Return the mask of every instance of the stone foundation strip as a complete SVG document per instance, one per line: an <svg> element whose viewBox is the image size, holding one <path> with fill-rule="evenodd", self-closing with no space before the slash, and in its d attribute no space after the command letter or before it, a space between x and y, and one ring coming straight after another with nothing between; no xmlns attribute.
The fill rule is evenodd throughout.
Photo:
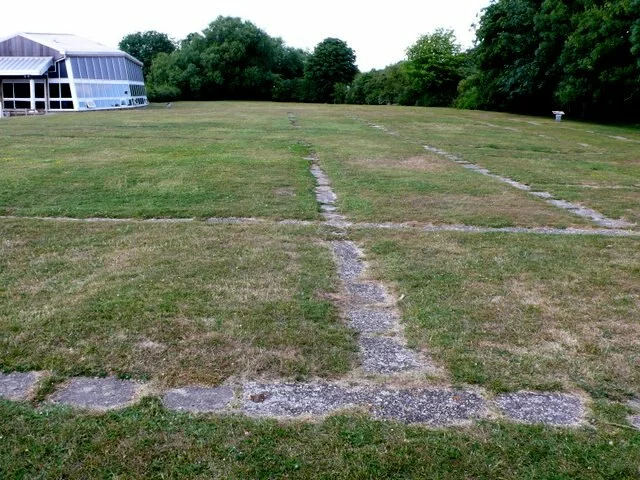
<svg viewBox="0 0 640 480"><path fill-rule="evenodd" d="M577 426L583 423L586 409L580 397L563 393L519 392L500 395L491 401L482 391L440 387L398 388L369 384L352 385L327 382L293 383L273 383L247 382L243 384L214 387L190 386L168 390L161 395L162 404L169 410L193 413L243 413L250 416L297 419L318 419L336 412L355 409L369 413L373 418L391 420L409 424L422 424L432 426L451 426L487 418L504 418L523 423L562 426ZM132 405L142 397L145 385L137 382L112 378L96 378L76 377L57 387L45 403L52 405L62 405L83 410L103 412ZM9 400L27 400L29 391L35 388L38 372L0 374L0 397ZM629 422L638 427L639 417L631 417Z"/></svg>
<svg viewBox="0 0 640 480"><path fill-rule="evenodd" d="M374 229L397 230L413 229L428 232L498 233L515 233L549 235L593 235L615 237L640 237L640 231L624 229L574 228L534 227L485 227L456 224L422 224L415 222L400 223L392 222L351 222L344 220L344 216L338 215L342 220L334 220L332 216L330 221L312 221L293 219L276 220L247 217L212 217L204 220L179 218L138 219L132 218L96 218L0 216L0 220L30 220L64 222L113 223L196 223L227 224L264 225L323 226L327 226L351 229Z"/></svg>
<svg viewBox="0 0 640 480"><path fill-rule="evenodd" d="M475 164L466 161L456 155L444 151L432 146L424 145L425 150L442 156L468 169L486 176L496 179L513 187L545 200L550 204L554 206L568 211L578 216L589 219L599 225L606 228L623 228L635 226L633 224L621 219L611 219L596 211L587 207L560 199L555 199L551 193L542 191L533 191L530 186L506 177L491 172L487 169Z"/></svg>
<svg viewBox="0 0 640 480"><path fill-rule="evenodd" d="M359 332L358 343L360 348L361 368L363 372L382 375L392 375L404 372L413 372L429 370L436 372L432 363L417 352L406 347L402 328L399 321L399 315L395 308L395 299L389 294L381 283L360 279L367 268L362 259L362 253L352 241L333 241L331 244L338 268L338 274L344 285L347 295L344 301L347 305L346 309L342 306L349 321Z"/></svg>
<svg viewBox="0 0 640 480"><path fill-rule="evenodd" d="M39 376L37 372L26 372L22 373L18 372L6 374L0 372L0 398L4 398L9 400L24 401L28 400L30 396L35 389L38 381Z"/></svg>

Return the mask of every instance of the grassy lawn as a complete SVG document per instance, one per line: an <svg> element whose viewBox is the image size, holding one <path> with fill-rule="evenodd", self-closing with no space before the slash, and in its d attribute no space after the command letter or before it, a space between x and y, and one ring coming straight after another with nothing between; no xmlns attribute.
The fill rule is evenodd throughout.
<svg viewBox="0 0 640 480"><path fill-rule="evenodd" d="M466 160L487 168L493 172L530 185L536 189L553 193L560 198L579 202L613 218L622 218L640 224L640 128L608 126L568 121L557 123L551 118L528 117L489 112L464 111L451 109L434 109L389 107L378 109L353 107L353 115L370 122L379 122L387 128L398 131L404 140L422 145L430 145L461 156Z"/></svg>
<svg viewBox="0 0 640 480"><path fill-rule="evenodd" d="M318 154L333 183L340 209L351 219L359 221L383 221L437 223L458 223L483 226L537 226L544 225L560 227L589 225L587 221L558 209L498 181L469 171L443 158L425 151L421 144L381 132L352 117L362 110L357 107L331 106L313 106L297 106L292 110L298 117L302 132ZM377 114L384 118L387 106L370 109L373 114Z"/></svg>
<svg viewBox="0 0 640 480"><path fill-rule="evenodd" d="M637 479L640 460L640 432L609 427L606 423L598 423L598 428L562 429L484 422L473 427L435 430L374 421L359 415L333 416L320 423L281 422L240 417L190 416L167 412L156 401L148 400L136 407L102 415L83 415L60 409L35 410L31 407L0 401L0 476L7 478L195 478L240 479L254 478L389 479L435 478L440 479L609 479L614 480ZM622 411L603 405L598 408L598 420L620 423Z"/></svg>
<svg viewBox="0 0 640 480"><path fill-rule="evenodd" d="M336 275L329 250L320 241L316 228L190 224L96 224L24 220L4 221L0 225L0 370L47 370L63 375L114 375L152 380L160 385L218 384L231 375L301 378L308 376L332 377L350 370L355 348L353 334L339 321L337 310L324 295L336 289Z"/></svg>
<svg viewBox="0 0 640 480"><path fill-rule="evenodd" d="M55 382L74 375L131 377L161 388L199 384L216 386L229 377L299 380L342 377L357 366L357 335L346 327L334 302L340 287L328 239L338 238L319 225L116 222L83 222L1 218L0 223L0 371L49 370L55 375L41 386L33 405L0 401L0 478L385 478L632 479L640 474L640 432L624 427L629 410L619 402L640 394L640 239L512 234L421 233L417 230L352 230L348 235L365 250L371 275L396 292L410 345L428 352L454 383L482 385L491 393L525 389L588 392L589 425L578 428L554 428L488 420L466 427L432 429L371 420L360 413L344 413L316 422L261 420L238 415L186 415L169 412L153 396L121 411L92 415L40 403ZM476 174L422 148L429 144L564 199L580 202L612 217L640 222L640 135L637 129L499 114L441 109L217 102L177 103L170 110L158 105L143 110L0 119L0 215L94 217L262 217L268 219L321 219L305 154L316 152L338 195L338 208L352 221L463 224L483 226L589 226L593 224L491 178ZM368 123L382 124L397 134L372 128Z"/></svg>
<svg viewBox="0 0 640 480"><path fill-rule="evenodd" d="M374 275L393 285L398 296L405 295L401 305L411 344L430 352L436 360L450 371L455 381L483 385L494 391L529 389L586 389L592 396L621 399L640 394L640 353L636 345L640 334L640 243L638 239L528 235L395 232L364 231L353 234L363 245L375 267Z"/></svg>
<svg viewBox="0 0 640 480"><path fill-rule="evenodd" d="M302 159L306 150L299 143L288 120L285 106L222 103L176 103L171 110L157 105L147 109L118 112L93 112L89 114L61 114L42 117L14 118L3 122L0 140L0 168L3 173L0 183L0 214L26 216L119 217L171 217L256 216L283 218L313 219L318 217L308 162Z"/></svg>

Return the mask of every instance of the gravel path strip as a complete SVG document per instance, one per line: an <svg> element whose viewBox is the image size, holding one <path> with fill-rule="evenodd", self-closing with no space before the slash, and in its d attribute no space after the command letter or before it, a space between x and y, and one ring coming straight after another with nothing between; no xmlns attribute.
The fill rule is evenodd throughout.
<svg viewBox="0 0 640 480"><path fill-rule="evenodd" d="M552 235L593 235L615 237L640 237L640 231L623 229L574 228L532 227L484 227L456 224L448 224L436 225L411 222L406 223L384 222L348 222L343 215L337 214L333 210L324 212L325 221L315 221L292 219L277 220L245 217L212 217L205 220L200 220L193 218L157 219L113 218L83 218L63 217L15 216L0 216L0 220L30 220L64 222L111 223L195 223L263 225L326 226L348 229L369 229L401 230L412 229L427 232L454 232L477 233L504 233ZM541 192L532 192L536 194Z"/></svg>
<svg viewBox="0 0 640 480"><path fill-rule="evenodd" d="M551 425L574 426L582 423L584 414L584 408L579 398L572 395L557 393L517 392L501 395L496 399L496 403L505 415L514 420L529 423L541 423Z"/></svg>

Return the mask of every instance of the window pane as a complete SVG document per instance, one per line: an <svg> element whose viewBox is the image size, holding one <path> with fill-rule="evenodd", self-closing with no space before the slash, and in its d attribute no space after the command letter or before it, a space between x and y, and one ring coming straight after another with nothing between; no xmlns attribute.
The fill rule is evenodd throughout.
<svg viewBox="0 0 640 480"><path fill-rule="evenodd" d="M29 101L16 101L15 104L15 108L20 108L27 109L31 106Z"/></svg>
<svg viewBox="0 0 640 480"><path fill-rule="evenodd" d="M84 59L86 60L87 68L87 74L89 79L94 79L96 78L95 73L95 71L93 63L93 59L89 57L89 58Z"/></svg>
<svg viewBox="0 0 640 480"><path fill-rule="evenodd" d="M58 61L59 74L60 78L68 78L67 68L66 65L66 61L64 60L59 62Z"/></svg>
<svg viewBox="0 0 640 480"><path fill-rule="evenodd" d="M106 58L107 63L108 75L109 80L117 80L115 72L113 58L111 57L107 57L109 58Z"/></svg>
<svg viewBox="0 0 640 480"><path fill-rule="evenodd" d="M37 101L35 105L37 107L35 108L41 110L45 109L45 102L43 101Z"/></svg>
<svg viewBox="0 0 640 480"><path fill-rule="evenodd" d="M7 109L11 109L15 108L14 106L14 102L12 101L4 101L4 108Z"/></svg>
<svg viewBox="0 0 640 480"><path fill-rule="evenodd" d="M73 74L76 79L81 78L82 78L80 72L78 63L78 59L77 57L73 57L72 59L71 57L72 70Z"/></svg>
<svg viewBox="0 0 640 480"><path fill-rule="evenodd" d="M59 98L60 95L59 84L56 84L53 83L49 84L49 97L52 98Z"/></svg>
<svg viewBox="0 0 640 480"><path fill-rule="evenodd" d="M5 82L2 89L4 98L14 98L13 91L13 83L7 83Z"/></svg>
<svg viewBox="0 0 640 480"><path fill-rule="evenodd" d="M49 109L60 109L60 102L58 101L51 101L49 102L50 106Z"/></svg>
<svg viewBox="0 0 640 480"><path fill-rule="evenodd" d="M30 85L27 83L14 83L15 98L30 98Z"/></svg>
<svg viewBox="0 0 640 480"><path fill-rule="evenodd" d="M62 83L61 85L60 83L61 91L61 97L64 98L71 98L72 94L71 96L70 84L66 83Z"/></svg>
<svg viewBox="0 0 640 480"><path fill-rule="evenodd" d="M101 75L100 76L101 79L107 79L108 81L107 59L104 57L98 57L98 62L100 66Z"/></svg>
<svg viewBox="0 0 640 480"><path fill-rule="evenodd" d="M81 78L85 79L89 78L88 75L87 67L86 62L86 58L78 58L78 62L81 75Z"/></svg>
<svg viewBox="0 0 640 480"><path fill-rule="evenodd" d="M61 108L64 109L73 109L73 102L71 101L62 101L61 104Z"/></svg>
<svg viewBox="0 0 640 480"><path fill-rule="evenodd" d="M35 86L35 98L44 98L45 96L44 84L42 83L36 83Z"/></svg>

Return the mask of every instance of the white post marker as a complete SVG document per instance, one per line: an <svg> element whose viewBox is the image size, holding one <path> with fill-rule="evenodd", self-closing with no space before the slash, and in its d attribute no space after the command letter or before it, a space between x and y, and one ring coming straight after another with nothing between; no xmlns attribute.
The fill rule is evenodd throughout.
<svg viewBox="0 0 640 480"><path fill-rule="evenodd" d="M562 116L566 113L562 111L552 111L552 112L555 116L555 120L556 122L560 122L562 120Z"/></svg>

